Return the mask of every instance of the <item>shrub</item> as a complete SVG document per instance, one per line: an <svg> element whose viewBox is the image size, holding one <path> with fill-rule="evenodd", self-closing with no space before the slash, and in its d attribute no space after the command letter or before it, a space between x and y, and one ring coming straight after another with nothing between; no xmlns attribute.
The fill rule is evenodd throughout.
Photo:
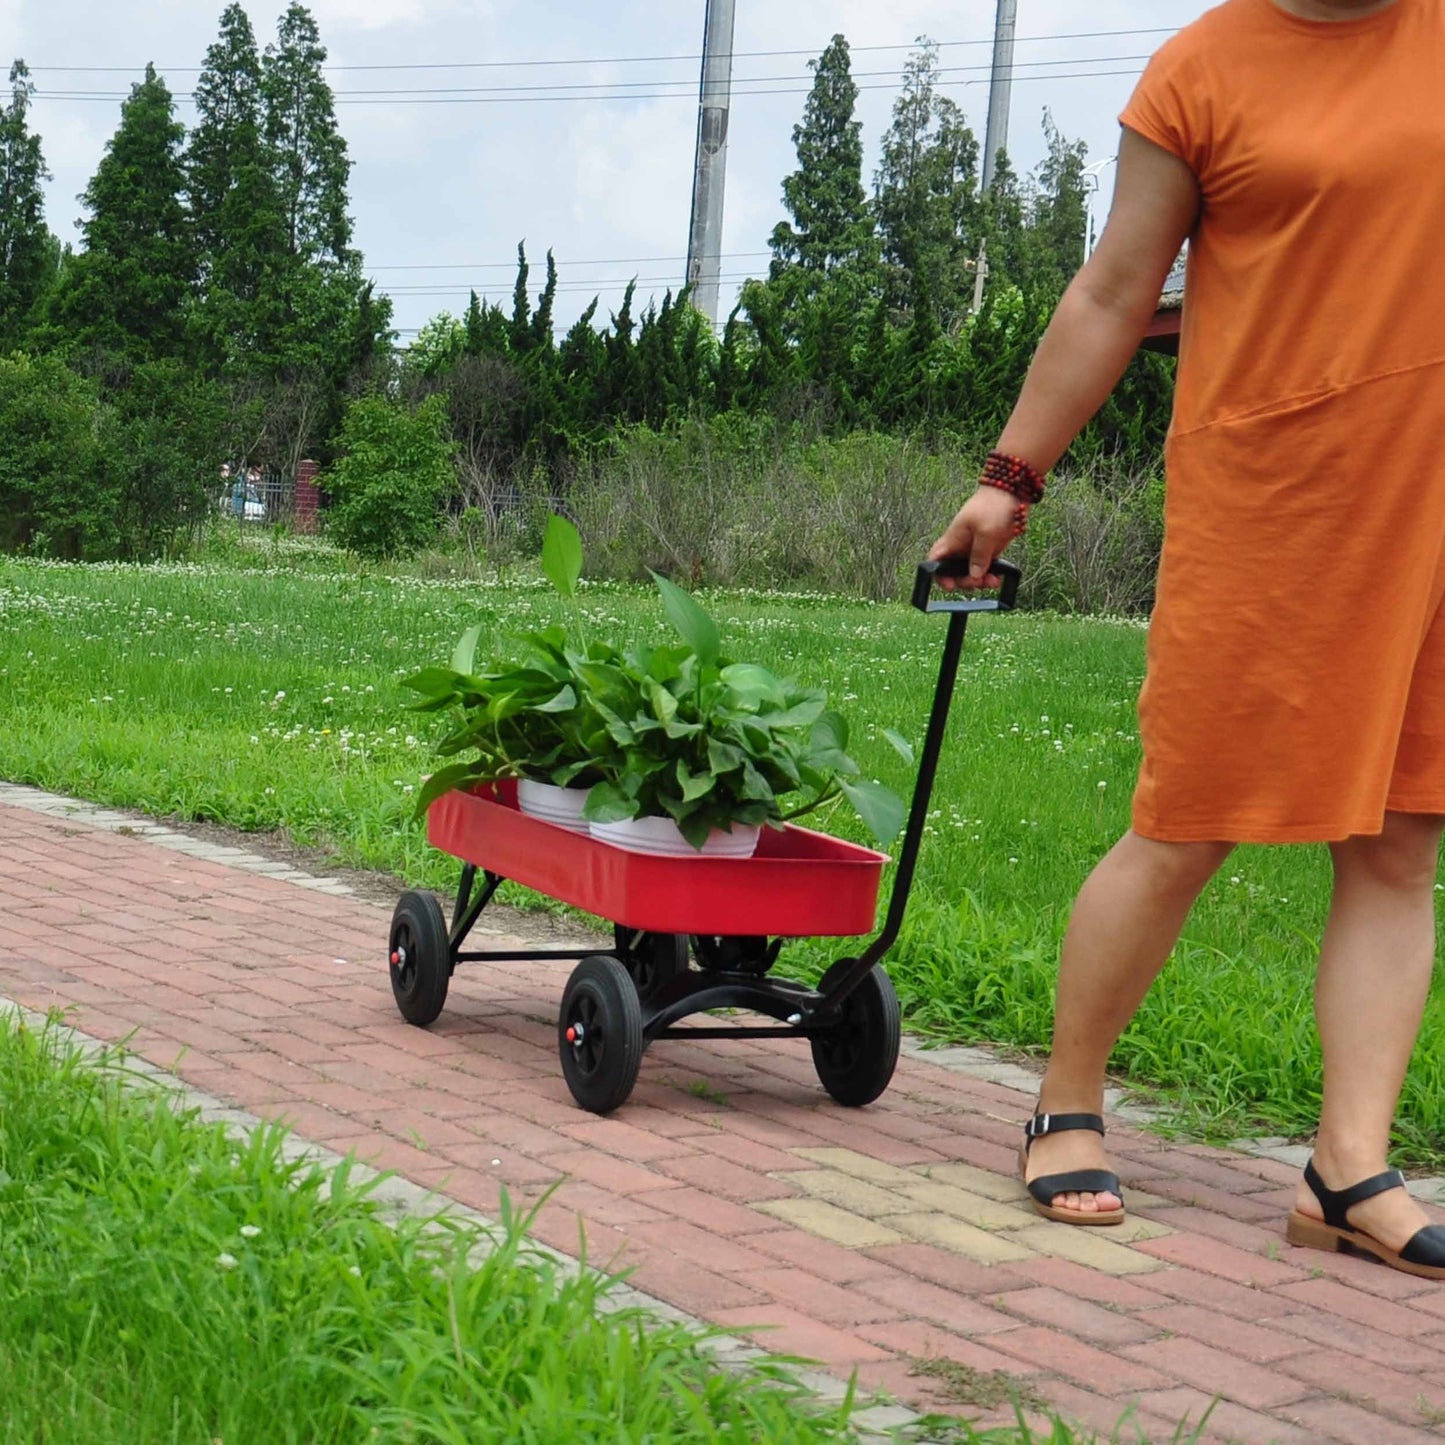
<svg viewBox="0 0 1445 1445"><path fill-rule="evenodd" d="M340 440L341 458L327 476L326 485L333 498L328 527L338 543L362 557L374 560L409 555L426 545L437 533L439 503L456 482L452 462L453 444L447 437L446 397L437 393L412 410L376 395L354 400L345 416Z"/></svg>
<svg viewBox="0 0 1445 1445"><path fill-rule="evenodd" d="M119 511L116 494L101 465L102 412L96 388L54 357L13 356L0 359L0 549L73 559L96 558L114 555Z"/></svg>

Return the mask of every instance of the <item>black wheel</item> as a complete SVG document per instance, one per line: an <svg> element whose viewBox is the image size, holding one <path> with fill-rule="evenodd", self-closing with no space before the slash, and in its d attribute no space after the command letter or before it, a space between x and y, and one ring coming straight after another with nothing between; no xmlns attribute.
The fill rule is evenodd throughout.
<svg viewBox="0 0 1445 1445"><path fill-rule="evenodd" d="M642 933L617 925L615 929L615 942L618 959L632 979L642 1003L650 1003L675 979L687 971L689 964L689 944L686 936Z"/></svg>
<svg viewBox="0 0 1445 1445"><path fill-rule="evenodd" d="M430 893L410 891L403 895L396 908L391 926L389 956L391 985L399 1011L408 1022L423 1027L435 1021L444 1007L452 968L448 924L438 900Z"/></svg>
<svg viewBox="0 0 1445 1445"><path fill-rule="evenodd" d="M636 1083L644 1047L641 1007L636 987L622 963L610 956L597 955L583 959L571 975L564 993L559 1021L559 1050L563 1074L574 1099L582 1108L597 1114L608 1114L626 1101Z"/></svg>
<svg viewBox="0 0 1445 1445"><path fill-rule="evenodd" d="M861 1107L873 1102L885 1092L896 1068L901 1041L901 1014L894 986L883 969L877 965L842 1003L839 1022L833 1030L811 1036L813 1061L821 1083L834 1100L847 1107ZM823 993L854 966L853 960L843 960L829 968L818 988Z"/></svg>

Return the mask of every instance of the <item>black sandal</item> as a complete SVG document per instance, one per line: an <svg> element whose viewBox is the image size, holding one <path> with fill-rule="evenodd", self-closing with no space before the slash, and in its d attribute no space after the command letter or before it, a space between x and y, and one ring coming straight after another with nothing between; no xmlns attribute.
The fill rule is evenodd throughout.
<svg viewBox="0 0 1445 1445"><path fill-rule="evenodd" d="M1055 1208L1051 1202L1057 1195L1072 1193L1109 1193L1123 1199L1120 1181L1114 1173L1105 1170L1088 1169L1044 1176L1029 1183L1027 1176L1027 1162L1029 1149L1035 1140L1053 1133L1088 1130L1105 1135L1105 1126L1101 1116L1093 1114L1055 1114L1041 1113L1035 1115L1025 1127L1025 1142L1021 1155L1021 1175L1037 1212L1048 1220L1079 1226L1105 1226L1121 1224L1125 1219L1125 1209L1087 1212Z"/></svg>
<svg viewBox="0 0 1445 1445"><path fill-rule="evenodd" d="M1405 1177L1399 1170L1389 1170L1338 1192L1325 1186L1311 1159L1304 1171L1305 1182L1323 1209L1323 1222L1292 1210L1285 1235L1291 1244L1331 1252L1352 1248L1371 1254L1393 1269L1426 1279L1445 1279L1445 1225L1428 1225L1421 1229L1397 1252L1367 1233L1350 1225L1347 1217L1350 1208L1380 1194L1406 1187Z"/></svg>

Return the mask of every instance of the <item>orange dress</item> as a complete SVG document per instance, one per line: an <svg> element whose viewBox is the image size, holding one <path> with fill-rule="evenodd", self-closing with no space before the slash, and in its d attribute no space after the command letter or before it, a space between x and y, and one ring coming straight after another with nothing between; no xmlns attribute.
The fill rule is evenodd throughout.
<svg viewBox="0 0 1445 1445"><path fill-rule="evenodd" d="M1140 711L1144 759L1133 815L1137 832L1162 841L1321 842L1381 832L1386 811L1445 814L1445 52L1445 0L1398 0L1383 12L1349 21L1303 21L1266 0L1228 0L1172 39L1151 62L1121 122L1188 163L1201 185L1204 207L1190 246L1178 389L1166 457L1166 538Z"/></svg>

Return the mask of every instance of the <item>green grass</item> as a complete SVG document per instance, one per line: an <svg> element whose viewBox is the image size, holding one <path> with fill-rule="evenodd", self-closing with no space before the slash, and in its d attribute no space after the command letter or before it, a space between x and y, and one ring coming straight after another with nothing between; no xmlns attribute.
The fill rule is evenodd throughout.
<svg viewBox="0 0 1445 1445"><path fill-rule="evenodd" d="M0 1328L0 1377L6 1381L0 1441L140 1445L156 1442L510 1441L721 1442L846 1440L849 1408L810 1404L781 1367L728 1375L712 1368L695 1333L627 1310L598 1312L610 1285L592 1272L566 1274L528 1247L515 1220L478 1263L479 1231L458 1221L388 1220L344 1166L333 1174L283 1158L281 1130L260 1130L245 1143L181 1110L153 1085L124 1085L116 1059L88 1061L54 1029L40 1034L0 1016L0 1233L6 1254Z"/></svg>
<svg viewBox="0 0 1445 1445"><path fill-rule="evenodd" d="M243 1140L183 1107L151 1081L127 1072L122 1053L85 1054L58 1025L38 1031L0 1013L0 1378L6 1383L0 1442L130 1445L364 1442L658 1445L793 1445L854 1441L852 1399L829 1408L802 1390L788 1362L763 1362L745 1373L715 1370L698 1333L607 1302L614 1285L591 1271L564 1271L525 1242L525 1221L509 1217L492 1236L456 1218L388 1217L346 1164L333 1171L284 1157L284 1130L267 1126ZM969 1445L1082 1445L1083 1438L1057 1419L1043 1436L1026 1425L978 1434L964 1422L940 1418L922 1427L927 1439Z"/></svg>
<svg viewBox="0 0 1445 1445"><path fill-rule="evenodd" d="M429 720L407 713L399 678L425 663L447 661L456 638L474 621L520 628L562 616L547 590L526 578L500 586L349 570L318 549L258 553L250 570L228 562L192 568L78 568L0 561L0 776L157 813L288 833L345 864L390 870L418 885L450 886L456 865L429 850L410 814L412 791L429 767ZM979 621L972 629L913 906L890 966L913 1028L948 1039L1041 1048L1047 1041L1058 945L1075 892L1089 869L1127 826L1138 757L1134 703L1144 664L1144 630L1134 623L1017 616ZM1119 1047L1116 1066L1131 1082L1165 1091L1186 1126L1205 1137L1308 1132L1316 1119L1320 1076L1309 994L1330 879L1324 849L1242 849L1200 902L1174 960ZM709 597L731 651L827 686L853 721L861 761L903 791L912 780L880 736L888 726L919 740L934 682L943 625L903 606L736 593ZM1440 1166L1445 1135L1445 989L1436 986L1405 1092L1398 1141L1402 1161ZM596 585L582 599L593 627L625 639L663 626L650 592ZM833 945L809 943L791 949L795 968L817 968ZM839 812L828 826L847 833L851 822Z"/></svg>

